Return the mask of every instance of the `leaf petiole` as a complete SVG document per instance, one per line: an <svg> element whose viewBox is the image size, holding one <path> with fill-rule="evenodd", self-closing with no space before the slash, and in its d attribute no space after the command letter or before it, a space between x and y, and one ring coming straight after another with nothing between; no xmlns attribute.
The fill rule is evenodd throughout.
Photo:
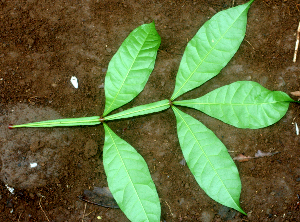
<svg viewBox="0 0 300 222"><path fill-rule="evenodd" d="M168 99L164 100L148 104L135 107L109 116L105 117L105 120L114 120L119 119L132 117L136 116L145 115L150 113L159 112L169 108L170 104Z"/></svg>
<svg viewBox="0 0 300 222"><path fill-rule="evenodd" d="M37 122L23 124L17 125L10 125L9 127L10 129L14 128L29 127L55 127L72 126L91 125L96 125L101 123L101 121L100 116L95 116L91 117L73 118L66 119L62 119L52 120Z"/></svg>

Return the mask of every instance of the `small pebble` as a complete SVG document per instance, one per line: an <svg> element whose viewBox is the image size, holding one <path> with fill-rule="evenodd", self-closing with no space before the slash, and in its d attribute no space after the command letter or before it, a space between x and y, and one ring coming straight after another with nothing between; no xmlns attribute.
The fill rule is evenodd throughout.
<svg viewBox="0 0 300 222"><path fill-rule="evenodd" d="M283 78L282 77L278 77L278 83L279 81L278 86L279 87L281 87L286 85L286 84Z"/></svg>
<svg viewBox="0 0 300 222"><path fill-rule="evenodd" d="M33 168L37 167L37 163L30 163L30 167Z"/></svg>
<svg viewBox="0 0 300 222"><path fill-rule="evenodd" d="M179 162L179 163L184 166L186 165L186 162L184 158Z"/></svg>
<svg viewBox="0 0 300 222"><path fill-rule="evenodd" d="M76 77L74 76L72 76L70 80L71 82L75 89L76 88L77 90L78 86L78 81Z"/></svg>
<svg viewBox="0 0 300 222"><path fill-rule="evenodd" d="M215 215L214 214L212 211L204 211L202 212L200 217L202 222L208 222L212 221Z"/></svg>

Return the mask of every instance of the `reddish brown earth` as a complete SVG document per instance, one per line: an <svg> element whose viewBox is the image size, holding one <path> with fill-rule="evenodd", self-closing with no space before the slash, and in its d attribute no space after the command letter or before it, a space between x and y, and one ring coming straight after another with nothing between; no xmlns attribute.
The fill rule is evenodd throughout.
<svg viewBox="0 0 300 222"><path fill-rule="evenodd" d="M82 1L9 1L1 0L0 5L0 109L1 113L0 130L0 177L0 221L114 221L119 222L128 221L121 211L89 204L78 199L84 190L107 186L102 160L102 152L104 137L103 126L43 129L21 129L7 130L8 123L21 123L51 119L101 115L104 108L104 93L103 84L108 63L123 41L133 29L144 23L149 23L154 20L162 40L155 68L143 92L133 101L119 110L168 98L173 92L177 70L186 45L202 25L217 12L246 2L242 0L153 1L114 0ZM241 153L252 156L259 150L267 152L281 152L273 156L255 159L237 164L242 182L241 206L247 212L248 217L227 209L210 199L199 187L187 167L181 164L183 156L177 139L175 117L170 109L160 113L107 123L117 134L132 145L146 160L160 197L162 210L161 221L300 221L300 201L297 196L300 192L300 162L299 151L300 137L296 135L294 123L300 124L300 106L292 103L288 112L279 122L267 128L256 130L237 129L194 110L181 108L194 116L215 132L234 157ZM246 36L238 52L220 74L197 89L185 94L180 98L195 98L221 86L240 80L253 80L272 90L280 90L288 93L299 90L300 54L297 63L292 62L300 11L300 2L283 0L256 0L250 9ZM71 76L77 76L80 88L76 89L70 83ZM14 194L10 193L5 184L15 188ZM30 169L29 164L35 162L39 165Z"/></svg>

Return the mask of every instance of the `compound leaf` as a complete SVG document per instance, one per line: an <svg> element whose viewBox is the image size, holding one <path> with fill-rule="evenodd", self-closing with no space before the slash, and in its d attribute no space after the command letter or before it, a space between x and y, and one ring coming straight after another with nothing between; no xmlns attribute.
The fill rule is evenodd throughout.
<svg viewBox="0 0 300 222"><path fill-rule="evenodd" d="M151 222L160 221L160 215L161 211L159 198L153 181L152 180L146 162L139 153L130 145L119 137L104 123L105 133L105 141L103 151L103 161L104 167L107 177L109 188L120 208L131 221L142 222L147 221Z"/></svg>
<svg viewBox="0 0 300 222"><path fill-rule="evenodd" d="M193 108L201 111L224 122L239 128L247 128L254 129L266 127L275 123L281 119L287 112L290 102L294 102L286 93L279 91L270 91L259 84L251 81L239 81L219 88L201 97L196 99L174 102L174 104Z"/></svg>
<svg viewBox="0 0 300 222"><path fill-rule="evenodd" d="M154 67L157 51L161 41L160 37L155 28L154 22L149 24L145 24L132 31L122 44L117 52L110 61L105 79L105 95L106 99L105 108L103 116L105 116L113 110L116 109L129 102L139 94L143 89Z"/></svg>
<svg viewBox="0 0 300 222"><path fill-rule="evenodd" d="M176 79L176 83L174 92L171 98L172 101L184 93L193 89L201 85L219 73L222 68L226 66L238 49L245 35L247 19L247 13L249 8L253 1L253 0L245 4L222 11L213 16L213 17L202 26L195 36L191 39L186 48L180 64Z"/></svg>
<svg viewBox="0 0 300 222"><path fill-rule="evenodd" d="M114 120L119 119L132 117L137 116L144 115L156 112L159 112L164 110L170 107L169 100L165 99L167 100L164 100L148 104L135 107L118 113L105 117L105 120Z"/></svg>
<svg viewBox="0 0 300 222"><path fill-rule="evenodd" d="M244 214L246 213L240 208L239 201L241 190L241 183L238 171L224 144L217 138L215 134L200 122L189 115L184 113L174 106L171 106L175 114L177 122L177 129L179 141L183 154L188 166L199 185L206 193L206 194L219 203L237 210Z"/></svg>

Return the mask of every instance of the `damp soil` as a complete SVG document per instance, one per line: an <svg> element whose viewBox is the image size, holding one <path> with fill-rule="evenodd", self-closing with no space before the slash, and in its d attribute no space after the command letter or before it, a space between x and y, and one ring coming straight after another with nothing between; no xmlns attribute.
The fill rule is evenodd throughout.
<svg viewBox="0 0 300 222"><path fill-rule="evenodd" d="M134 100L117 111L124 110L131 107L170 98L174 88L176 74L185 46L203 24L217 12L246 2L242 0L230 0L206 1L202 0L176 1L169 0L139 1L106 0L96 1L9 1L1 0L0 5L0 110L1 114L0 131L0 221L109 221L124 222L128 220L120 209L106 208L84 202L78 198L86 190L107 186L102 160L104 133L103 126L37 129L20 129L8 130L8 124L15 124L52 119L101 115L104 109L104 80L109 61L130 32L140 25L154 21L162 40L155 67L143 92ZM300 124L300 107L292 103L287 113L280 121L269 127L256 130L238 129L191 109L182 109L202 122L216 134L226 146L232 157L242 154L253 156L259 150L266 152L280 152L270 157L252 159L247 162L236 162L242 182L241 206L249 214L246 216L222 206L209 198L199 187L183 160L176 133L176 124L174 115L170 109L160 113L107 123L120 137L132 145L146 160L159 195L162 209L161 221L296 221L300 221L300 209L298 195L300 191L300 167L299 154L300 136L296 136L295 123ZM246 36L238 52L220 74L200 87L184 95L179 99L196 98L223 85L242 80L253 80L272 90L280 90L288 93L299 90L300 57L294 64L293 57L300 12L300 1L274 0L256 0L249 11ZM80 84L77 90L70 83L71 76L76 76ZM14 188L14 195L10 192L9 188ZM33 163L37 163L37 167L31 167Z"/></svg>

